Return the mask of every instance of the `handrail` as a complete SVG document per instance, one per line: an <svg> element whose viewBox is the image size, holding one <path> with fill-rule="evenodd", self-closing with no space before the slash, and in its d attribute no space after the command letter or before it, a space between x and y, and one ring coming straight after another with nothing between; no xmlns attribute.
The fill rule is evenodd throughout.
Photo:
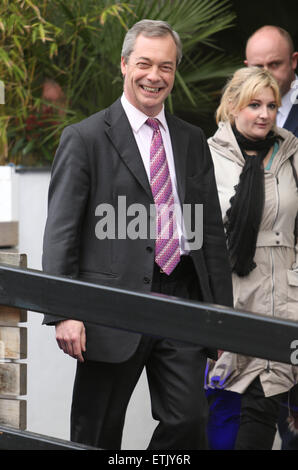
<svg viewBox="0 0 298 470"><path fill-rule="evenodd" d="M11 450L83 450L87 451L94 450L99 450L101 449L65 440L26 431L22 431L5 426L0 425L0 449Z"/></svg>
<svg viewBox="0 0 298 470"><path fill-rule="evenodd" d="M285 363L292 363L293 345L298 338L298 322L265 316L221 306L177 298L159 294L137 292L83 281L63 276L50 275L40 271L0 264L0 304L21 308L35 312L50 314L65 318L71 318L97 324L159 337L167 337L202 345L211 348L216 348Z"/></svg>

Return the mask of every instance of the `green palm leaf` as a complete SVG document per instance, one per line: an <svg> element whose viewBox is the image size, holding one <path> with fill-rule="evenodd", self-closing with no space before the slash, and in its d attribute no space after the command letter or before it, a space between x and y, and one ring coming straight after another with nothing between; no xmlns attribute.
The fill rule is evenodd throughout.
<svg viewBox="0 0 298 470"><path fill-rule="evenodd" d="M124 2L113 0L2 0L0 4L0 79L6 83L6 105L0 107L0 127L2 162L12 161L24 163L30 152L36 153L38 163L48 163L55 150L63 127L108 106L122 93L123 85L120 69L120 56L123 39L128 28L143 18L159 19L169 22L182 38L184 56L178 71L174 88L166 103L170 110L196 121L213 113L224 80L239 65L239 61L227 56L216 43L216 33L232 27L235 19L230 0L132 0ZM66 97L62 115L59 106L52 106L54 124L46 121L40 121L45 103L41 96L43 82L47 78L55 80L62 88ZM28 129L28 118L32 120L32 116L38 117L37 131Z"/></svg>

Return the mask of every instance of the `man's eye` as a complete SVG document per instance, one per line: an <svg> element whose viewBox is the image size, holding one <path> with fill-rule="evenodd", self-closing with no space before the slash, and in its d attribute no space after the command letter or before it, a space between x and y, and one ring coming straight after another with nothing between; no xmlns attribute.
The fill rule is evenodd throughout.
<svg viewBox="0 0 298 470"><path fill-rule="evenodd" d="M274 62L270 64L270 68L272 69L276 69L277 68L280 66L280 62Z"/></svg>
<svg viewBox="0 0 298 470"><path fill-rule="evenodd" d="M163 66L161 67L162 71L167 72L172 72L172 70L173 70L171 66Z"/></svg>
<svg viewBox="0 0 298 470"><path fill-rule="evenodd" d="M136 64L138 65L137 66L140 68L148 68L150 65L148 63L140 62Z"/></svg>

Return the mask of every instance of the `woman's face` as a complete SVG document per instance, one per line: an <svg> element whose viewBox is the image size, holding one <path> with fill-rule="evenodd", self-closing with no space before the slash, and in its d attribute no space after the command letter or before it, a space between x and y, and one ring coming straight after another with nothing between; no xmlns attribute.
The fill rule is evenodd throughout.
<svg viewBox="0 0 298 470"><path fill-rule="evenodd" d="M247 106L239 111L232 112L237 130L247 138L253 140L264 139L268 133L273 127L275 123L277 111L277 105L272 88L266 87L255 95L247 105Z"/></svg>

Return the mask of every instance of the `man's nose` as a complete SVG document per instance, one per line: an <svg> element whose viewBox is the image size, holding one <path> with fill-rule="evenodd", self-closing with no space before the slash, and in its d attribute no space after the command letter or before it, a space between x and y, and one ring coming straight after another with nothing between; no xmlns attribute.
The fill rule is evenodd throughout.
<svg viewBox="0 0 298 470"><path fill-rule="evenodd" d="M265 64L261 67L265 70L268 71L269 71L269 66Z"/></svg>
<svg viewBox="0 0 298 470"><path fill-rule="evenodd" d="M155 82L160 80L160 76L158 67L151 67L149 72L147 76L147 79L151 81L151 82Z"/></svg>

